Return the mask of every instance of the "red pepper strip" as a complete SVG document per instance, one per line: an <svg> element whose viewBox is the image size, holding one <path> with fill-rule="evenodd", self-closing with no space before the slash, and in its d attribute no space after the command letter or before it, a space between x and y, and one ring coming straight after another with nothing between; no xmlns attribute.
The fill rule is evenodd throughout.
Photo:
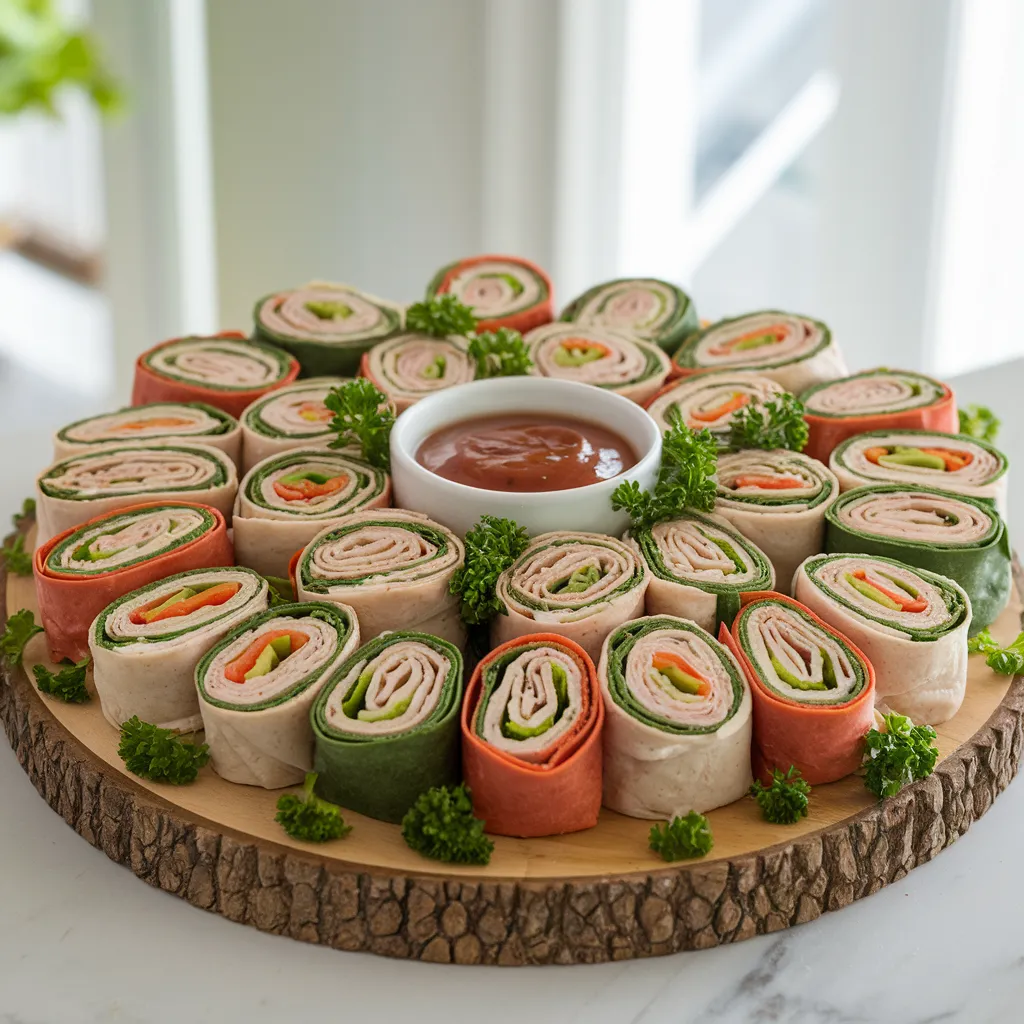
<svg viewBox="0 0 1024 1024"><path fill-rule="evenodd" d="M889 589L881 585L874 580L868 580L864 569L858 569L853 571L852 575L856 578L865 582L885 596L899 605L902 611L916 613L925 611L928 607L927 602L919 598L908 597L906 593Z"/></svg>
<svg viewBox="0 0 1024 1024"><path fill-rule="evenodd" d="M699 681L697 695L705 697L711 695L711 686L707 679L690 665L683 657L673 652L656 652L652 660L652 667L656 670L662 670L668 667L676 668Z"/></svg>
<svg viewBox="0 0 1024 1024"><path fill-rule="evenodd" d="M161 611L154 611L168 598L160 598L133 611L129 617L133 624L147 624L174 617L185 616L202 607L217 606L225 603L239 592L241 584L235 582L219 584L169 606Z"/></svg>
<svg viewBox="0 0 1024 1024"><path fill-rule="evenodd" d="M114 431L137 431L149 428L172 428L190 425L191 421L181 417L154 417L147 419L141 419L120 424L114 427Z"/></svg>
<svg viewBox="0 0 1024 1024"><path fill-rule="evenodd" d="M866 459L873 464L878 465L880 458L889 454L889 449L881 446L876 446L865 449L863 453Z"/></svg>
<svg viewBox="0 0 1024 1024"><path fill-rule="evenodd" d="M737 487L752 487L769 490L798 488L802 486L802 481L792 477L771 477L751 474L738 476L733 483Z"/></svg>
<svg viewBox="0 0 1024 1024"><path fill-rule="evenodd" d="M612 350L604 344L581 338L566 338L561 341L561 346L567 350L585 353L596 350L600 352L604 357L612 354Z"/></svg>
<svg viewBox="0 0 1024 1024"><path fill-rule="evenodd" d="M945 471L950 472L955 472L969 465L973 460L973 456L970 452L959 451L943 448L921 448L923 453L940 457L945 463Z"/></svg>
<svg viewBox="0 0 1024 1024"><path fill-rule="evenodd" d="M305 633L284 629L267 631L258 637L237 657L225 667L225 676L229 681L240 684L245 682L245 674L253 668L262 652L273 640L289 636L291 640L291 652L293 653L306 643L309 638Z"/></svg>
<svg viewBox="0 0 1024 1024"><path fill-rule="evenodd" d="M336 493L342 489L348 478L346 474L341 474L327 480L322 484L309 480L298 481L293 484L284 485L279 481L274 482L274 490L279 496L288 501L308 500Z"/></svg>
<svg viewBox="0 0 1024 1024"><path fill-rule="evenodd" d="M719 344L708 350L709 354L719 356L730 354L734 348L746 341L769 334L773 335L775 339L774 343L778 343L784 340L788 334L784 326L780 325L768 330L761 329L752 331Z"/></svg>
<svg viewBox="0 0 1024 1024"><path fill-rule="evenodd" d="M307 401L302 403L297 410L299 417L309 422L326 422L330 420L333 414L326 407L322 402Z"/></svg>
<svg viewBox="0 0 1024 1024"><path fill-rule="evenodd" d="M745 406L751 401L750 396L740 392L736 392L725 402L711 410L691 412L691 418L700 422L712 422Z"/></svg>

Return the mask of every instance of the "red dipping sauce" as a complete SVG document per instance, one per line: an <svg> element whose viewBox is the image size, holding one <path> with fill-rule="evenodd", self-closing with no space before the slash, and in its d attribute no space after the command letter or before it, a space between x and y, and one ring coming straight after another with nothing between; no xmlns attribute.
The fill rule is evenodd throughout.
<svg viewBox="0 0 1024 1024"><path fill-rule="evenodd" d="M429 471L460 484L483 489L510 492L535 492L573 489L614 477L637 464L637 456L630 444L618 434L602 426L584 420L539 413L517 413L469 419L445 426L424 439L416 454L416 460Z"/></svg>

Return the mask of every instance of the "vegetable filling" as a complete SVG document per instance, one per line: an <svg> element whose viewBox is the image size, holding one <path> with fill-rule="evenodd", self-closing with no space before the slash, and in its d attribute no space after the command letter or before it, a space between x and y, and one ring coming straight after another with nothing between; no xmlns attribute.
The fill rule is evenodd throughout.
<svg viewBox="0 0 1024 1024"><path fill-rule="evenodd" d="M281 629L269 631L256 638L241 654L226 665L224 675L229 681L241 684L251 679L267 675L289 656L306 644L309 638L306 634L298 631Z"/></svg>
<svg viewBox="0 0 1024 1024"><path fill-rule="evenodd" d="M274 491L286 501L307 501L315 498L327 496L339 492L345 485L348 479L346 473L331 477L324 473L310 470L308 471L298 471L281 477L274 482Z"/></svg>
<svg viewBox="0 0 1024 1024"><path fill-rule="evenodd" d="M186 616L201 608L222 605L235 596L241 588L241 584L236 582L229 583L187 586L177 591L165 599L158 599L134 610L130 615L130 621L135 625L149 624L170 618Z"/></svg>

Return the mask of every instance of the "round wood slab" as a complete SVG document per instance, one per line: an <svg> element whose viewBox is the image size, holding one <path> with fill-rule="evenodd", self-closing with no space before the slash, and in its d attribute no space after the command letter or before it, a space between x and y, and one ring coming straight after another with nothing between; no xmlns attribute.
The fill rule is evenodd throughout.
<svg viewBox="0 0 1024 1024"><path fill-rule="evenodd" d="M47 659L41 635L26 650L24 669L3 667L0 716L19 761L44 799L84 838L152 885L232 919L268 931L338 948L437 962L506 964L591 963L710 947L812 920L896 881L956 840L984 813L1017 772L1024 735L1024 678L1007 679L990 671L981 658L971 658L965 705L954 719L938 728L941 760L932 776L879 803L856 777L814 789L809 817L795 826L774 826L762 820L755 801L746 799L709 814L716 845L707 859L666 864L647 849L649 823L604 811L596 829L541 841L499 838L487 867L464 867L428 861L406 847L398 827L345 812L354 829L348 838L319 846L292 841L273 820L278 793L226 783L206 767L195 784L181 787L151 783L128 774L116 753L118 733L103 720L97 701L70 706L39 694L27 668ZM0 574L1 615L36 606L32 579ZM1021 570L1015 563L1017 589L992 631L1005 644L1016 636L1020 620Z"/></svg>

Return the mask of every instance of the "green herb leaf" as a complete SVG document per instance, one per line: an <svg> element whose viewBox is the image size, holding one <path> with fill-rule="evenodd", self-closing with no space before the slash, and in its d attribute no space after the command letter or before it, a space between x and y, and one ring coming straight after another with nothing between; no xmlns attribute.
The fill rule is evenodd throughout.
<svg viewBox="0 0 1024 1024"><path fill-rule="evenodd" d="M296 600L293 584L290 579L269 575L264 577L268 584L268 591L269 607L273 608L280 605L292 603Z"/></svg>
<svg viewBox="0 0 1024 1024"><path fill-rule="evenodd" d="M130 772L142 778L179 785L194 782L200 769L209 761L208 745L183 741L173 730L159 728L154 724L143 722L136 715L122 724L118 753Z"/></svg>
<svg viewBox="0 0 1024 1024"><path fill-rule="evenodd" d="M85 703L91 698L86 685L86 671L91 659L87 656L74 665L69 662L54 674L41 664L33 665L33 671L39 691L68 703Z"/></svg>
<svg viewBox="0 0 1024 1024"><path fill-rule="evenodd" d="M27 519L35 516L36 506L36 500L32 497L28 497L23 500L21 511L16 513L12 517L12 522L15 528L20 528L23 522Z"/></svg>
<svg viewBox="0 0 1024 1024"><path fill-rule="evenodd" d="M763 786L760 781L755 780L749 794L755 798L761 809L764 819L775 824L794 824L802 817L807 817L811 788L796 767L791 765L785 774L775 767L772 771L772 781L768 787Z"/></svg>
<svg viewBox="0 0 1024 1024"><path fill-rule="evenodd" d="M649 834L649 848L667 862L706 856L713 846L713 838L707 817L692 811L684 817L676 816L669 822L653 826Z"/></svg>
<svg viewBox="0 0 1024 1024"><path fill-rule="evenodd" d="M527 375L534 365L520 332L506 328L500 328L494 332L485 332L471 338L468 350L470 358L476 362L476 377L483 378L523 375Z"/></svg>
<svg viewBox="0 0 1024 1024"><path fill-rule="evenodd" d="M474 816L470 791L464 783L453 787L435 787L420 795L402 820L402 835L409 847L429 858L452 863L487 864L494 848L494 843L483 834L484 822Z"/></svg>
<svg viewBox="0 0 1024 1024"><path fill-rule="evenodd" d="M19 533L10 538L0 549L0 557L2 557L8 571L20 576L31 576L33 571L32 566L32 553L26 550L24 546L24 536Z"/></svg>
<svg viewBox="0 0 1024 1024"><path fill-rule="evenodd" d="M884 730L871 729L865 736L865 784L868 790L880 798L894 795L911 782L927 777L934 769L938 755L935 730L927 725L915 726L910 718L894 713L884 715Z"/></svg>
<svg viewBox="0 0 1024 1024"><path fill-rule="evenodd" d="M464 622L471 625L487 623L495 614L505 613L505 608L494 594L498 577L507 568L524 552L529 542L527 531L512 520L485 514L465 537L465 563L453 576L450 583L450 592L461 597L460 613Z"/></svg>
<svg viewBox="0 0 1024 1024"><path fill-rule="evenodd" d="M785 449L800 452L806 446L809 435L809 428L804 418L806 409L796 396L787 393L778 396L761 406L747 405L736 411L730 422L730 446L739 449L749 448L770 450Z"/></svg>
<svg viewBox="0 0 1024 1024"><path fill-rule="evenodd" d="M329 445L334 449L354 445L360 447L364 461L385 472L390 471L390 458L389 439L395 416L385 395L368 378L357 378L332 389L324 399L324 405L335 414L328 427L338 433L338 438Z"/></svg>
<svg viewBox="0 0 1024 1024"><path fill-rule="evenodd" d="M313 772L306 774L303 787L299 794L289 793L278 798L275 819L290 837L311 842L323 842L344 837L353 829L346 824L338 806L315 795L314 788L319 773Z"/></svg>
<svg viewBox="0 0 1024 1024"><path fill-rule="evenodd" d="M967 649L969 654L982 653L988 654L1001 650L999 643L992 636L988 627L986 627L973 637L969 638L967 642Z"/></svg>
<svg viewBox="0 0 1024 1024"><path fill-rule="evenodd" d="M406 325L410 330L435 337L456 336L467 336L476 330L477 320L470 307L460 302L453 294L443 294L409 306L405 316Z"/></svg>
<svg viewBox="0 0 1024 1024"><path fill-rule="evenodd" d="M988 407L973 404L959 411L959 429L960 433L991 443L995 442L1001 422Z"/></svg>
<svg viewBox="0 0 1024 1024"><path fill-rule="evenodd" d="M982 653L986 654L986 664L998 673L1011 676L1024 672L1024 632L1020 633L1014 641L1004 649L992 636L987 627L967 641L968 654Z"/></svg>
<svg viewBox="0 0 1024 1024"><path fill-rule="evenodd" d="M714 436L706 429L694 431L687 427L678 409L674 407L670 413L670 428L663 434L662 461L653 494L643 490L635 481L623 481L611 494L612 509L627 511L634 530L652 526L657 522L676 517L686 508L710 512L714 507L716 495L715 473L718 451Z"/></svg>
<svg viewBox="0 0 1024 1024"><path fill-rule="evenodd" d="M7 620L4 631L0 636L0 654L10 665L21 665L25 646L34 635L43 632L43 628L35 623L33 612L27 609L23 609L10 616Z"/></svg>

